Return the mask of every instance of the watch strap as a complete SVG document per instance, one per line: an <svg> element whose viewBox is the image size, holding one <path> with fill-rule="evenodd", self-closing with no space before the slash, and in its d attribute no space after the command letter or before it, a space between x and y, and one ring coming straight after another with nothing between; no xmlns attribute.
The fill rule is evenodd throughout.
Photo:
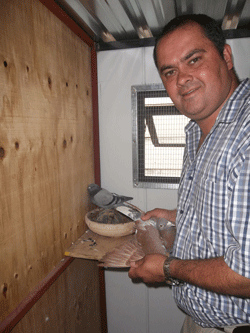
<svg viewBox="0 0 250 333"><path fill-rule="evenodd" d="M174 260L181 260L178 258L173 256L169 256L164 262L163 268L164 272L165 278L166 283L172 286L178 286L182 284L184 283L181 280L174 278L171 277L170 268L170 263Z"/></svg>

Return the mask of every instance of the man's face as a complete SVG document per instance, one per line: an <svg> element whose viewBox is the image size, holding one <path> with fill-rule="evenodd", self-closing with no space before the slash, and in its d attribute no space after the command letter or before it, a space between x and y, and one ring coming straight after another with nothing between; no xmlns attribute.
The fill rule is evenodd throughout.
<svg viewBox="0 0 250 333"><path fill-rule="evenodd" d="M232 77L229 70L233 67L230 47L227 44L224 50L224 58L223 60L213 43L204 35L203 31L199 25L195 23L183 26L163 37L159 42L157 46L157 59L159 72L164 85L170 97L179 111L183 114L199 123L212 117L217 116L221 108L225 101L229 96L232 89Z"/></svg>

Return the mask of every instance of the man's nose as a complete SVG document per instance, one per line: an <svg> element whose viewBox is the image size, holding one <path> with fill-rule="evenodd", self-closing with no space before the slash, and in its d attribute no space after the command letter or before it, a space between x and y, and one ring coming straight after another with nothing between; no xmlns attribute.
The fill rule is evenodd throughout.
<svg viewBox="0 0 250 333"><path fill-rule="evenodd" d="M177 83L177 85L182 86L189 82L190 81L192 81L192 76L188 71L182 70L178 72Z"/></svg>

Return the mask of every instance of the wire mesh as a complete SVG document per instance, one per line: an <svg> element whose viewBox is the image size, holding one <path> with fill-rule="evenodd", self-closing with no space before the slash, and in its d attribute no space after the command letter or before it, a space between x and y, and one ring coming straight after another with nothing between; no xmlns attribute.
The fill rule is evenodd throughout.
<svg viewBox="0 0 250 333"><path fill-rule="evenodd" d="M134 147L137 151L133 153L134 171L134 184L138 187L157 187L174 188L178 187L182 166L183 156L185 145L185 135L184 128L189 120L178 112L164 89L143 89L141 86L136 88L136 96L132 96L136 99L134 116L136 117L136 121L133 121L133 127L134 139L137 141Z"/></svg>

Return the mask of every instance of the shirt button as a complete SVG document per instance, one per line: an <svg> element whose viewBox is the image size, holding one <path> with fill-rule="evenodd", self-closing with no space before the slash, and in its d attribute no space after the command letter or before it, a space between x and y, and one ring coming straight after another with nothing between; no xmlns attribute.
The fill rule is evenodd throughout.
<svg viewBox="0 0 250 333"><path fill-rule="evenodd" d="M184 210L180 210L180 214L183 214L184 212Z"/></svg>
<svg viewBox="0 0 250 333"><path fill-rule="evenodd" d="M189 176L189 180L193 180L193 176Z"/></svg>

